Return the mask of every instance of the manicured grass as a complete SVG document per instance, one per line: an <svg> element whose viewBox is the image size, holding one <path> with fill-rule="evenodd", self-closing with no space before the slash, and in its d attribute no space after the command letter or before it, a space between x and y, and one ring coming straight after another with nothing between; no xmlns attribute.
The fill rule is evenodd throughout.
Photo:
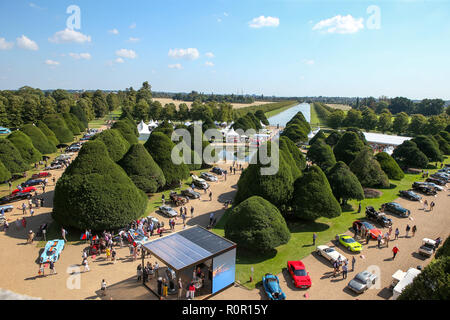
<svg viewBox="0 0 450 320"><path fill-rule="evenodd" d="M99 128L106 124L106 121L111 120L115 117L120 117L122 113L121 107L116 110L112 111L102 118L99 118L95 119L88 123L89 128Z"/></svg>
<svg viewBox="0 0 450 320"><path fill-rule="evenodd" d="M291 238L288 243L277 248L273 253L267 254L244 252L238 250L236 260L236 280L248 288L253 289L258 283L264 274L268 273L279 274L285 266L288 260L297 260L302 259L314 251L316 247L312 245L312 236L314 232L317 234L316 246L327 243L335 237L335 235L348 231L351 226L353 221L365 217L365 206L372 206L378 210L382 203L391 202L398 198L398 194L399 190L409 189L414 181L422 180L420 175L416 175L406 174L404 179L400 181L390 181L395 187L391 189L382 189L383 195L377 199L368 199L361 201L362 208L361 213L357 213L358 201L352 201L348 202L353 206L352 210L344 212L339 217L331 219L321 218L314 222L295 222L289 221L288 225L291 232ZM224 237L224 228L229 212L227 211L212 231ZM254 282L248 282L251 274L251 267L254 267ZM430 174L436 171L437 170L430 170Z"/></svg>

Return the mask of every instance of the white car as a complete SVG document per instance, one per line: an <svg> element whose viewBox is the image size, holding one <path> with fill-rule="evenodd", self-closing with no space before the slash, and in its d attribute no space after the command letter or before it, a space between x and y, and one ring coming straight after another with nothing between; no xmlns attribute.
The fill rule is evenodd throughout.
<svg viewBox="0 0 450 320"><path fill-rule="evenodd" d="M214 175L207 172L202 172L200 176L202 178L205 180L215 182L219 181L218 180L218 178Z"/></svg>
<svg viewBox="0 0 450 320"><path fill-rule="evenodd" d="M419 249L419 253L422 255L429 257L434 253L436 245L436 241L433 240L428 238L424 238L422 241L422 245Z"/></svg>
<svg viewBox="0 0 450 320"><path fill-rule="evenodd" d="M340 258L341 261L347 261L347 258L338 252L333 248L331 248L325 245L321 245L317 247L317 251L318 255L325 257L328 260L332 263L333 263Z"/></svg>

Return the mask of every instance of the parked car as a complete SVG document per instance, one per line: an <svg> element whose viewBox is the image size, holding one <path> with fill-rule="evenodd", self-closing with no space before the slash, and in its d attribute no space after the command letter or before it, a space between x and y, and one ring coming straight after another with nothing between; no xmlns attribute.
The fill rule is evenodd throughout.
<svg viewBox="0 0 450 320"><path fill-rule="evenodd" d="M301 261L288 261L287 264L287 269L292 278L292 281L295 286L295 287L304 289L312 287L311 286L311 279L308 272L307 272L303 262Z"/></svg>
<svg viewBox="0 0 450 320"><path fill-rule="evenodd" d="M70 160L73 154L63 154L55 158L55 161L61 161Z"/></svg>
<svg viewBox="0 0 450 320"><path fill-rule="evenodd" d="M200 193L195 191L191 188L187 188L189 189L183 190L182 189L181 194L186 197L193 198L191 199L196 199L200 198Z"/></svg>
<svg viewBox="0 0 450 320"><path fill-rule="evenodd" d="M158 210L160 213L170 218L176 217L178 214L178 212L172 208L168 206L160 206Z"/></svg>
<svg viewBox="0 0 450 320"><path fill-rule="evenodd" d="M189 200L189 198L182 196L178 195L176 192L172 191L171 191L169 196L171 201L177 206L181 206L186 204Z"/></svg>
<svg viewBox="0 0 450 320"><path fill-rule="evenodd" d="M377 211L371 206L367 206L366 209L366 218L376 222L377 223L383 227L388 227L392 225L392 220L385 215L384 213Z"/></svg>
<svg viewBox="0 0 450 320"><path fill-rule="evenodd" d="M376 284L377 277L376 275L366 270L357 274L354 279L353 279L349 282L348 287L355 292L360 294L364 292L371 287Z"/></svg>
<svg viewBox="0 0 450 320"><path fill-rule="evenodd" d="M77 145L79 144L75 145L72 145L66 148L65 151L66 152L77 152L81 149L81 145Z"/></svg>
<svg viewBox="0 0 450 320"><path fill-rule="evenodd" d="M53 163L49 166L45 167L45 170L54 170L63 168L63 165L59 163Z"/></svg>
<svg viewBox="0 0 450 320"><path fill-rule="evenodd" d="M429 187L433 188L438 191L443 191L445 188L444 187L431 182L422 182L424 185Z"/></svg>
<svg viewBox="0 0 450 320"><path fill-rule="evenodd" d="M447 173L441 172L437 172L433 174L429 177L445 180L444 181L448 182L448 181L450 177Z"/></svg>
<svg viewBox="0 0 450 320"><path fill-rule="evenodd" d="M141 245L148 240L148 236L147 238L145 235L138 231L133 229L130 229L127 234L128 241L134 246L136 247Z"/></svg>
<svg viewBox="0 0 450 320"><path fill-rule="evenodd" d="M433 254L436 246L436 241L433 240L428 238L424 238L422 241L422 244L420 248L419 249L419 254L429 257Z"/></svg>
<svg viewBox="0 0 450 320"><path fill-rule="evenodd" d="M218 178L214 175L207 172L203 172L200 174L200 178L202 178L207 181L211 181L214 182L218 181Z"/></svg>
<svg viewBox="0 0 450 320"><path fill-rule="evenodd" d="M13 195L17 193L29 193L37 191L35 190L37 189L33 186L28 186L30 187L26 187L21 190L17 189L16 189L12 191L12 195Z"/></svg>
<svg viewBox="0 0 450 320"><path fill-rule="evenodd" d="M426 182L431 182L441 186L445 186L447 182L447 181L442 179L431 177L430 177L426 179Z"/></svg>
<svg viewBox="0 0 450 320"><path fill-rule="evenodd" d="M268 273L262 278L262 280L264 289L267 295L270 300L285 300L286 296L284 292L282 291L280 286L278 277L272 274Z"/></svg>
<svg viewBox="0 0 450 320"><path fill-rule="evenodd" d="M197 187L200 189L204 190L209 188L209 184L203 179L199 178L195 175L192 175L192 183Z"/></svg>
<svg viewBox="0 0 450 320"><path fill-rule="evenodd" d="M344 261L342 262L347 261L347 258L343 255L338 252L333 248L329 247L326 245L322 245L318 246L316 251L318 255L319 255L325 258L331 262L332 264L339 259L339 260Z"/></svg>
<svg viewBox="0 0 450 320"><path fill-rule="evenodd" d="M65 246L65 241L63 240L52 240L48 241L40 258L40 263L48 263L51 261L55 263L59 258L61 253Z"/></svg>
<svg viewBox="0 0 450 320"><path fill-rule="evenodd" d="M211 169L211 173L212 172L218 175L222 175L227 173L227 171L218 167L214 167Z"/></svg>
<svg viewBox="0 0 450 320"><path fill-rule="evenodd" d="M40 185L44 183L45 180L41 179L30 179L25 182L21 184L22 188L26 188L32 186Z"/></svg>
<svg viewBox="0 0 450 320"><path fill-rule="evenodd" d="M395 202L390 202L388 203L382 204L381 209L385 212L389 212L397 215L401 217L409 217L410 213L410 210L404 208L399 204Z"/></svg>
<svg viewBox="0 0 450 320"><path fill-rule="evenodd" d="M2 208L4 212L10 212L15 208L11 205L3 205L5 206L0 206L0 213L2 210Z"/></svg>
<svg viewBox="0 0 450 320"><path fill-rule="evenodd" d="M437 193L436 188L430 186L423 183L416 183L416 181L413 185L413 189L426 195L436 195Z"/></svg>
<svg viewBox="0 0 450 320"><path fill-rule="evenodd" d="M48 172L39 172L41 173L34 174L30 177L33 179L36 179L50 177L52 176L52 174Z"/></svg>
<svg viewBox="0 0 450 320"><path fill-rule="evenodd" d="M14 194L13 194L0 198L0 205L18 201L26 199L30 199L32 198L32 194L28 192L18 192Z"/></svg>
<svg viewBox="0 0 450 320"><path fill-rule="evenodd" d="M400 196L413 201L419 201L423 198L421 196L410 190L400 190L399 192Z"/></svg>
<svg viewBox="0 0 450 320"><path fill-rule="evenodd" d="M340 234L342 235L339 235L339 243L343 246L348 250L352 252L361 252L362 250L362 246L359 242L355 241L352 237L344 234Z"/></svg>
<svg viewBox="0 0 450 320"><path fill-rule="evenodd" d="M357 220L353 222L353 228L355 229L357 225L359 229L364 229L368 231L373 239L378 239L376 238L380 235L382 235L382 231L375 227L371 224L365 221L364 221Z"/></svg>

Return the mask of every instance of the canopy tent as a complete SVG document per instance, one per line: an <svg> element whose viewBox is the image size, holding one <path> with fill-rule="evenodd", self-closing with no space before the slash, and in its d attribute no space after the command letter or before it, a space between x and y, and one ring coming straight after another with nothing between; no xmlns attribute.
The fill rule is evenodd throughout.
<svg viewBox="0 0 450 320"><path fill-rule="evenodd" d="M226 134L226 139L227 143L233 143L238 142L239 138L239 134L231 128Z"/></svg>
<svg viewBox="0 0 450 320"><path fill-rule="evenodd" d="M382 134L378 133L365 132L363 133L366 139L369 143L374 143L378 144L387 145L397 146L401 144L405 141L410 140L413 138L411 137L407 137L392 135L390 135Z"/></svg>
<svg viewBox="0 0 450 320"><path fill-rule="evenodd" d="M212 259L212 289L210 294L214 294L232 285L235 280L235 264L236 244L207 230L197 225L145 243L142 246L144 251L153 255L178 275L182 272L192 268L194 271L196 266ZM144 264L144 256L142 259Z"/></svg>
<svg viewBox="0 0 450 320"><path fill-rule="evenodd" d="M151 133L147 124L146 125L142 119L140 123L139 123L137 127L139 135L140 134L149 134Z"/></svg>
<svg viewBox="0 0 450 320"><path fill-rule="evenodd" d="M151 128L155 128L159 125L157 123L152 120L148 123L147 127L148 125L149 129L151 126Z"/></svg>

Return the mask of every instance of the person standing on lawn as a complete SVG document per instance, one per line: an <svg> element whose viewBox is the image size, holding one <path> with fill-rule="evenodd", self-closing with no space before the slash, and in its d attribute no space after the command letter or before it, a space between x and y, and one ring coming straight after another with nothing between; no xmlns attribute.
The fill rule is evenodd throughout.
<svg viewBox="0 0 450 320"><path fill-rule="evenodd" d="M313 245L315 245L317 237L317 234L315 233L313 233Z"/></svg>

